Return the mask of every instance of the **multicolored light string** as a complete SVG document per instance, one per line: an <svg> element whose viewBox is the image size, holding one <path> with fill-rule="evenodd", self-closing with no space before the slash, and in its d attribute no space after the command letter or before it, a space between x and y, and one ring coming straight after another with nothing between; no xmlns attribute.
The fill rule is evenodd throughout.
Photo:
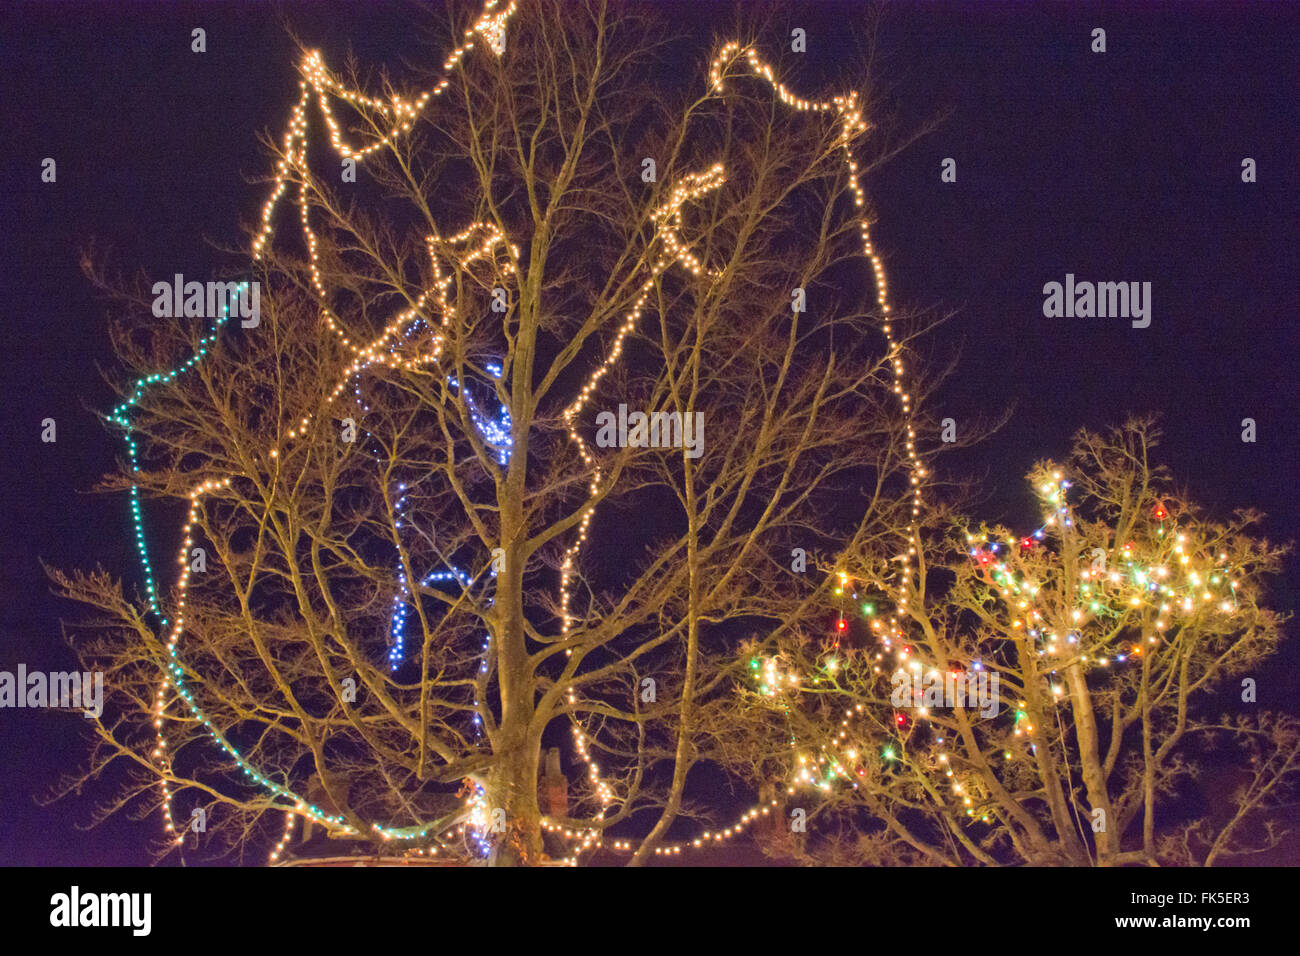
<svg viewBox="0 0 1300 956"><path fill-rule="evenodd" d="M1236 594L1240 587L1226 553L1194 553L1187 534L1164 526L1171 516L1161 502L1152 507L1152 515L1160 524L1141 545L1132 540L1107 552L1106 557L1120 559L1122 567L1109 570L1098 560L1079 570L1074 608L1066 611L1070 626L1053 628L1048 621L1053 615L1037 601L1045 586L1017 570L1007 555L1038 548L1048 528L1072 529L1078 527L1066 499L1071 483L1058 471L1038 488L1047 513L1043 526L1027 535L992 539L988 533L966 535L970 554L980 575L1007 609L1010 632L1021 630L1035 641L1036 656L1054 659L1051 674L1074 661L1107 667L1143 657L1148 651L1141 641L1123 641L1115 652L1094 647L1089 655L1079 647L1083 630L1092 622L1115 618L1141 608L1154 615L1153 633L1143 633L1147 647L1159 645L1167 629L1179 622L1205 613L1231 615L1237 611ZM873 749L853 742L852 718L865 715L862 703L846 710L839 732L828 742L808 748L791 739L795 753L791 791L800 785L827 792L839 781L856 789L855 777L864 775ZM968 816L988 823L988 815L976 805L982 796L979 777L962 780L954 774L940 734L931 738L936 749L925 757L907 754L903 735L879 754L885 762L924 760L924 766L949 778L957 808ZM768 701L797 695L804 684L823 680L785 671L776 657L749 661L756 692ZM1024 700L1012 709L1012 737L1024 739L1024 755L1033 756L1035 728L1029 721ZM899 666L919 672L926 667L905 643L894 651ZM926 706L894 714L899 731L930 716ZM1050 679L1049 703L1065 703L1062 682ZM928 665L928 678L941 678L938 662ZM880 635L884 651L875 655L877 662L893 647ZM835 673L833 656L823 665L829 677ZM1009 762L1016 755L1009 749L1000 755ZM871 617L875 608L864 604L864 615ZM983 667L977 659L970 668L977 672ZM1050 594L1059 597L1062 581ZM870 730L863 739L877 739Z"/></svg>

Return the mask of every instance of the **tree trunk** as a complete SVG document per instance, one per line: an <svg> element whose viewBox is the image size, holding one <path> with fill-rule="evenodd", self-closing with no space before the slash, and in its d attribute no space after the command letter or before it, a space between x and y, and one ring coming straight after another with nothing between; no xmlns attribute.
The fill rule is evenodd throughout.
<svg viewBox="0 0 1300 956"><path fill-rule="evenodd" d="M492 865L531 865L540 862L543 848L538 793L541 729L538 725L534 681L526 643L523 615L523 561L517 542L522 535L521 509L523 464L513 465L508 477L506 499L502 504L501 545L505 554L504 565L498 573L494 610L497 624L496 655L501 710L500 721L493 738L494 763L484 790L493 847Z"/></svg>
<svg viewBox="0 0 1300 956"><path fill-rule="evenodd" d="M1094 832L1098 865L1111 866L1118 850L1118 835L1114 832L1118 822L1114 815L1100 761L1097 730L1089 691L1080 665L1077 661L1066 668L1067 682L1070 689L1082 774L1090 805L1093 810L1100 809L1104 812L1102 829Z"/></svg>
<svg viewBox="0 0 1300 956"><path fill-rule="evenodd" d="M492 832L494 847L490 862L496 866L536 865L542 858L541 815L537 793L540 741L527 733L519 735L518 741L503 745L500 759L488 777L485 793L489 824L502 818L494 813L499 810L504 811L504 833Z"/></svg>

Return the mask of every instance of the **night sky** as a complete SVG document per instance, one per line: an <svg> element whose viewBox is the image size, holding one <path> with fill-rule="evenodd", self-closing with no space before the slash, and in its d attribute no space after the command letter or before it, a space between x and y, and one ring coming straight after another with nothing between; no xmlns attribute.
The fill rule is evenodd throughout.
<svg viewBox="0 0 1300 956"><path fill-rule="evenodd" d="M1221 514L1246 505L1267 511L1269 537L1294 539L1298 530L1296 378L1300 276L1297 266L1297 50L1300 4L900 4L887 11L879 36L875 77L901 131L944 121L864 183L879 219L872 232L896 305L956 314L935 335L934 350L961 358L934 412L962 423L1015 406L1010 423L994 437L941 463L946 472L983 480L986 517L1027 525L1037 508L1022 478L1036 458L1063 455L1076 428L1118 425L1129 412L1161 412L1166 436L1160 458L1199 501ZM337 66L349 52L402 78L404 62L442 62L413 25L434 19L417 4L170 4L6 5L0 20L6 175L2 287L5 498L0 513L0 668L71 669L59 622L81 611L51 596L39 562L70 569L103 566L136 581L126 500L87 493L121 449L95 416L114 404L99 370L113 368L104 303L80 274L81 254L92 247L123 275L208 274L260 211L269 163L256 134L281 131L297 92L296 49L288 27ZM85 760L82 717L7 710L0 717L0 863L143 864L145 840L160 824L121 816L86 834L96 793L41 807L34 800ZM862 4L769 5L762 47L794 90L818 96L861 83L845 70L861 40ZM1135 330L1126 319L1044 318L1042 286L1070 274L1089 281L1151 282L1152 325ZM684 35L678 58L701 64L734 17L727 6L699 3L665 6ZM1262 706L1297 711L1295 641L1260 683ZM1277 607L1295 608L1295 560L1274 590ZM792 27L808 30L808 54L788 52ZM207 29L207 54L189 52L193 27ZM57 420L58 443L41 443L40 421ZM1092 28L1106 29L1107 53L1089 51ZM44 157L57 159L57 184L39 179ZM944 157L957 160L957 183L939 181ZM1241 442L1241 420L1257 421L1258 443ZM1257 183L1240 179L1245 156L1257 161Z"/></svg>

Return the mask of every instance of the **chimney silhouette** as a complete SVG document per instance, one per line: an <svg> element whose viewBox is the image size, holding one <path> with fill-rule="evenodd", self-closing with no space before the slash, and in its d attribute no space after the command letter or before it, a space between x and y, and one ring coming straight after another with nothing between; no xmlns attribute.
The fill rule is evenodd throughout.
<svg viewBox="0 0 1300 956"><path fill-rule="evenodd" d="M539 803L544 814L556 817L566 817L568 812L567 795L567 780L563 774L559 748L549 748L545 754L544 774L540 782Z"/></svg>

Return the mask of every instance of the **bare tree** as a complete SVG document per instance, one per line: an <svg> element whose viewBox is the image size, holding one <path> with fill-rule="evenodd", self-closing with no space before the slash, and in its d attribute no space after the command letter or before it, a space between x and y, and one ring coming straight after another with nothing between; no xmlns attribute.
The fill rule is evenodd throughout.
<svg viewBox="0 0 1300 956"><path fill-rule="evenodd" d="M866 96L803 101L780 85L752 41L717 46L690 85L654 83L658 28L622 6L492 2L420 93L364 95L355 69L345 84L312 51L304 54L302 96L277 155L272 199L252 235L261 310L257 326L208 333L185 322L140 321L149 298L140 290L114 338L130 379L111 425L128 430L133 455L104 487L131 492L180 525L139 596L103 572L53 575L65 594L100 611L75 643L89 664L108 670L111 698L89 774L123 758L138 770L128 794L164 811L169 847L184 843L191 810L202 809L218 849L267 845L280 835L286 811L352 840L509 863L542 861L547 830L552 856L572 856L633 815L651 813L632 860L645 860L678 816L699 812L683 799L689 771L715 748L730 669L717 665L760 620L796 626L821 614L824 589L790 573L792 549L827 550L847 537L862 554L894 550L912 534L915 491L925 483L914 431L924 388L905 351L921 324L889 311L881 263L871 250L861 178L873 167ZM570 724L581 784L566 815L544 815L538 801L539 751ZM315 102L343 169L314 161Z"/></svg>
<svg viewBox="0 0 1300 956"><path fill-rule="evenodd" d="M1040 463L1028 477L1044 508L1044 524L1029 534L953 520L951 534L930 534L909 599L895 603L878 559L845 557L846 589L872 612L837 651L817 642L761 643L750 652L755 674L736 725L751 728L736 736L758 780L784 773L791 803L819 819L808 838L786 835L769 848L801 859L930 865L1204 863L1274 845L1281 834L1269 817L1293 795L1300 763L1300 737L1293 719L1257 710L1255 677L1282 637L1282 618L1265 606L1264 583L1287 550L1250 533L1261 515L1242 510L1226 521L1211 520L1147 457L1159 434L1150 420L1135 420L1107 434L1080 432L1066 464ZM1203 771L1219 782L1241 772L1230 816L1218 826L1183 800L1188 784ZM787 746L771 746L781 730Z"/></svg>

